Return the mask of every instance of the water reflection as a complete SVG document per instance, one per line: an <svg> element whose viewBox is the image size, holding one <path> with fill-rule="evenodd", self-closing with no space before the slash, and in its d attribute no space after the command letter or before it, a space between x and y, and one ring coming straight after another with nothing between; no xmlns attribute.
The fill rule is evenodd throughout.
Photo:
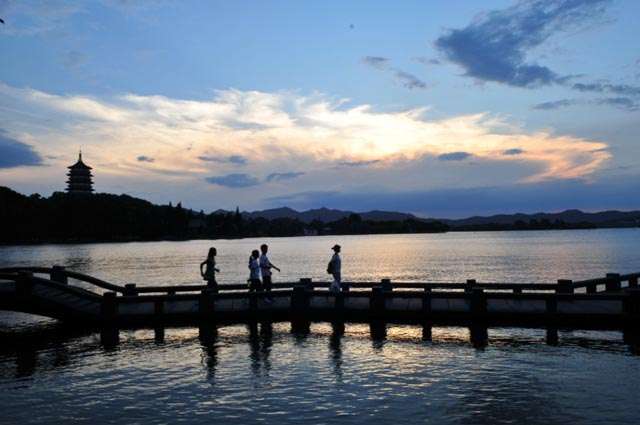
<svg viewBox="0 0 640 425"><path fill-rule="evenodd" d="M57 324L53 324L34 329L27 329L17 332L0 332L0 358L2 362L0 368L0 378L5 379L12 379L29 378L35 375L41 375L59 368L73 366L78 354L93 351L98 347L91 331L76 329ZM12 368L10 365L9 358L16 360Z"/></svg>
<svg viewBox="0 0 640 425"><path fill-rule="evenodd" d="M219 334L216 326L205 326L199 328L199 340L202 351L201 357L207 372L206 378L210 381L215 382L216 369L218 365L218 346L217 348Z"/></svg>
<svg viewBox="0 0 640 425"><path fill-rule="evenodd" d="M252 322L247 325L249 332L250 356L252 372L256 378L263 378L268 377L271 369L271 362L270 358L273 341L273 323L264 321L259 324L256 322Z"/></svg>
<svg viewBox="0 0 640 425"><path fill-rule="evenodd" d="M342 341L345 330L345 326L344 322L334 322L332 325L332 332L329 338L329 351L335 377L337 382L341 383L343 376L342 366L343 362L342 355Z"/></svg>

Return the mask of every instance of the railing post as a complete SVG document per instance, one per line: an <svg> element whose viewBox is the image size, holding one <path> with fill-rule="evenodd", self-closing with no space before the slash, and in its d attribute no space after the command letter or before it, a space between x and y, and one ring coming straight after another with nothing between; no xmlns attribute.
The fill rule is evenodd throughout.
<svg viewBox="0 0 640 425"><path fill-rule="evenodd" d="M312 282L312 278L300 278L300 285L302 285L310 291L313 291L314 289Z"/></svg>
<svg viewBox="0 0 640 425"><path fill-rule="evenodd" d="M381 279L382 289L384 291L391 292L393 289L393 287L390 279Z"/></svg>
<svg viewBox="0 0 640 425"><path fill-rule="evenodd" d="M633 276L635 277L630 277L628 280L628 287L631 288L637 288L638 286L638 276Z"/></svg>
<svg viewBox="0 0 640 425"><path fill-rule="evenodd" d="M53 266L50 275L50 280L63 284L68 284L68 276L66 275L66 271L64 266Z"/></svg>
<svg viewBox="0 0 640 425"><path fill-rule="evenodd" d="M572 280L562 279L558 279L557 284L556 293L572 293L574 292Z"/></svg>
<svg viewBox="0 0 640 425"><path fill-rule="evenodd" d="M606 291L619 291L621 288L621 283L620 274L618 273L607 273L606 276L607 280L606 285Z"/></svg>
<svg viewBox="0 0 640 425"><path fill-rule="evenodd" d="M138 294L138 292L136 288L136 284L134 283L129 283L125 285L123 293L124 296L137 296Z"/></svg>
<svg viewBox="0 0 640 425"><path fill-rule="evenodd" d="M117 307L116 292L104 292L102 299L101 307L101 311L102 321L109 322L115 320L117 313Z"/></svg>
<svg viewBox="0 0 640 425"><path fill-rule="evenodd" d="M467 279L465 288L465 292L472 292L472 290L476 284L476 280L474 279Z"/></svg>

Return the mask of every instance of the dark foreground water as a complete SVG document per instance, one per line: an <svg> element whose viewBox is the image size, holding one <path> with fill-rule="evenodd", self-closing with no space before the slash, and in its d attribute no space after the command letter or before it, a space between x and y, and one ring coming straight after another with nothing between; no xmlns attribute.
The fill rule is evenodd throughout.
<svg viewBox="0 0 640 425"><path fill-rule="evenodd" d="M435 328L432 342L422 341L420 327L389 326L386 339L371 339L368 325L347 325L343 336L335 333L329 324L312 324L310 334L292 334L289 323L221 327L202 334L196 329L167 328L163 341L156 338L153 330L122 331L119 344L110 348L101 344L99 335L40 329L38 335L25 333L0 349L0 381L1 423L174 423L182 421L189 423L348 423L385 422L451 424L535 423L546 424L637 424L640 411L636 401L640 376L640 361L616 332L561 332L559 346L545 345L543 330L490 329L488 347L477 349L470 345L466 328Z"/></svg>
<svg viewBox="0 0 640 425"><path fill-rule="evenodd" d="M469 341L469 331L464 328L433 328L433 341L423 341L421 327L388 325L386 336L372 335L368 325L346 324L343 334L326 323L313 323L308 333L292 333L290 323L243 325L207 329L169 328L162 334L150 329L120 331L118 343L102 341L99 333L67 328L53 321L11 313L0 313L0 423L141 423L387 423L482 424L508 423L531 424L638 424L640 409L637 400L640 378L640 360L637 349L625 344L621 333L560 331L558 345L545 344L545 330L489 328L488 346L476 348ZM306 275L320 281L334 241L343 244L345 274L350 281L399 276L404 281L458 281L474 277L482 281L551 282L559 278L582 278L602 276L607 272L634 272L640 270L639 233L635 229L626 231L497 233L438 235L326 238L286 238L269 241L272 261L284 269L275 279L293 280ZM197 282L197 267L210 244L218 247L222 283L235 283L246 270L245 254L262 240L168 243L0 247L0 265L60 265L120 283L156 284Z"/></svg>

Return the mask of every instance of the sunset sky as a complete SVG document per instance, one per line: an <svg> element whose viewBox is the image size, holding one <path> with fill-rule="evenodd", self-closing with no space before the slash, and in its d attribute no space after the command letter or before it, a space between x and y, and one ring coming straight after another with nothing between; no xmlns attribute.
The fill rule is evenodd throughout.
<svg viewBox="0 0 640 425"><path fill-rule="evenodd" d="M183 206L207 212L222 209L251 211L286 206L299 210L323 207L357 211L382 210L410 212L423 217L453 218L500 213L556 212L571 208L588 211L640 209L640 1L631 0L462 1L132 1L0 1L0 103L0 184L22 193L47 195L65 189L67 167L76 161L81 147L84 161L93 168L96 192L133 195L159 204L182 202Z"/></svg>

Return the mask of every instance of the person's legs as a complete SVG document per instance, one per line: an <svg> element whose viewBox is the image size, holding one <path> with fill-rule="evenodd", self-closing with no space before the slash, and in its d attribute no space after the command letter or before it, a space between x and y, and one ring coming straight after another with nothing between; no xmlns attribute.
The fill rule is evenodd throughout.
<svg viewBox="0 0 640 425"><path fill-rule="evenodd" d="M213 293L217 294L219 291L217 282L215 278L208 280L207 285L210 289L211 288Z"/></svg>
<svg viewBox="0 0 640 425"><path fill-rule="evenodd" d="M268 293L268 297L265 299L269 300L272 300L271 296L272 282L271 276L263 276L263 278L262 282L264 291Z"/></svg>

